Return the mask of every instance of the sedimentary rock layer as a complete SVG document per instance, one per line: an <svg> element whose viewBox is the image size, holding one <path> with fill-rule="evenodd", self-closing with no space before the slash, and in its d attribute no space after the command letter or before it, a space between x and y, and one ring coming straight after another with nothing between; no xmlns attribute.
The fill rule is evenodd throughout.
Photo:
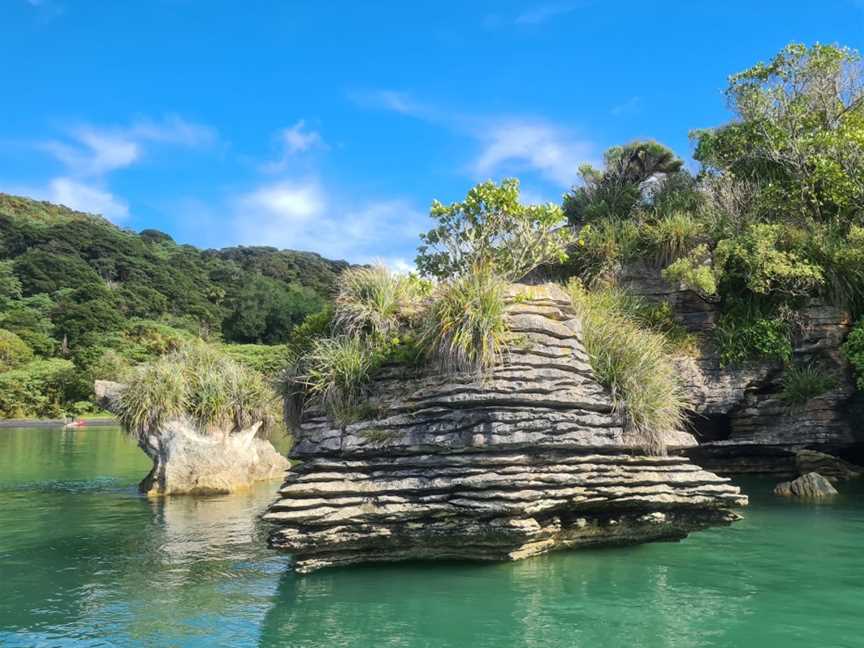
<svg viewBox="0 0 864 648"><path fill-rule="evenodd" d="M322 415L313 413L298 434L293 456L302 462L292 470L265 518L274 524L270 545L294 553L298 572L359 562L443 558L513 560L557 549L679 538L709 525L727 523L738 517L728 509L746 504L746 498L725 479L697 467L681 456L647 456L626 429L606 390L595 379L580 340L580 324L563 293L553 287L520 287L511 291L507 317L514 341L504 362L485 378L390 368L376 380L369 405L373 418L341 428L333 425ZM666 440L672 448L692 445L693 437L681 431Z"/></svg>

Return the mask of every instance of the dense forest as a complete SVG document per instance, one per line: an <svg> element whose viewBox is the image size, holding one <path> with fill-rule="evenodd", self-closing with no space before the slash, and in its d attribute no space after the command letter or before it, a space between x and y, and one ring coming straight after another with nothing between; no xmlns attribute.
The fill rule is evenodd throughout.
<svg viewBox="0 0 864 648"><path fill-rule="evenodd" d="M274 370L281 348L260 346L285 344L294 326L325 306L334 288L335 277L349 264L327 260L315 254L254 247L203 250L175 243L169 235L152 229L136 233L118 228L102 218L46 203L0 193L0 417L47 416L91 412L92 381L96 378L117 378L134 365L177 347L185 340L198 338L222 346L232 355L258 369Z"/></svg>

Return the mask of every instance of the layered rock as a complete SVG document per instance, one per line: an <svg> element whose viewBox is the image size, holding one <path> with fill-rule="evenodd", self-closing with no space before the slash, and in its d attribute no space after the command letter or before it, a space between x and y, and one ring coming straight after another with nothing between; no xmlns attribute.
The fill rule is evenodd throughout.
<svg viewBox="0 0 864 648"><path fill-rule="evenodd" d="M187 417L177 417L166 421L150 433L138 437L138 445L153 462L152 471L139 483L139 491L151 495L200 494L220 494L243 490L260 481L282 479L289 465L288 460L274 448L270 442L257 436L261 423L256 423L246 430L215 431L201 432ZM101 404L110 411L124 385L107 381L97 381L95 388Z"/></svg>
<svg viewBox="0 0 864 648"><path fill-rule="evenodd" d="M730 508L746 504L746 497L726 480L696 466L683 456L648 456L640 447L640 440L629 435L607 392L595 379L581 341L581 327L564 292L551 286L514 287L508 298L507 318L514 340L505 360L484 378L471 374L446 375L429 369L389 368L374 380L368 405L375 417L340 428L314 411L299 430L293 455L302 462L292 469L266 519L275 524L269 540L273 547L293 552L297 571L368 561L445 558L513 560L557 549L681 538L692 531L736 519ZM683 431L666 439L673 449L693 445L694 439Z"/></svg>
<svg viewBox="0 0 864 648"><path fill-rule="evenodd" d="M697 356L676 359L694 414L692 421L694 432L700 444L689 452L692 458L706 468L723 474L766 473L788 477L803 474L796 458L804 448L835 454L850 452L864 441L851 422L850 410L854 404L855 389L848 366L839 349L850 328L849 316L840 309L815 301L798 312L799 324L794 340L793 361L799 364L816 364L835 379L833 388L801 405L792 406L781 398L783 367L780 363L759 362L740 367L722 367L717 354L710 342L710 333L720 314L718 304L702 299L691 291L663 280L656 268L637 264L627 268L621 278L621 285L632 293L654 303L669 302L677 320L693 333L704 334L705 343Z"/></svg>

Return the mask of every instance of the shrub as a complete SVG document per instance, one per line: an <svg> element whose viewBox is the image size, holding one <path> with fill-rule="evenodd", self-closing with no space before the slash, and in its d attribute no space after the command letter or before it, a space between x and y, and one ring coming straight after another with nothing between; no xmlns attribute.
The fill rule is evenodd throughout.
<svg viewBox="0 0 864 648"><path fill-rule="evenodd" d="M140 438L154 432L168 419L176 417L187 417L201 433L210 434L231 433L246 429L258 422L263 423L258 434L266 434L275 424L273 413L275 394L260 374L239 364L212 347L198 343L166 355L139 368L119 397L118 416L129 433Z"/></svg>
<svg viewBox="0 0 864 648"><path fill-rule="evenodd" d="M575 275L588 285L613 285L622 265L638 255L639 245L639 228L634 222L608 219L601 219L583 226L579 231L576 243L571 253L568 263Z"/></svg>
<svg viewBox="0 0 864 648"><path fill-rule="evenodd" d="M55 417L63 414L63 404L66 400L66 389L70 376L74 374L74 367L71 361L61 359L35 360L27 364L0 374L0 415L4 418L39 417Z"/></svg>
<svg viewBox="0 0 864 648"><path fill-rule="evenodd" d="M505 282L486 265L475 267L472 271L440 285L423 319L420 343L426 350L429 357L433 358L443 371L468 371L482 374L488 371L497 363L507 347L508 328L505 319Z"/></svg>
<svg viewBox="0 0 864 648"><path fill-rule="evenodd" d="M858 321L849 334L841 349L844 355L854 369L857 378L856 385L859 390L864 391L864 319Z"/></svg>
<svg viewBox="0 0 864 648"><path fill-rule="evenodd" d="M710 252L705 244L700 244L685 256L677 259L661 272L662 277L669 282L678 283L691 290L705 297L715 295L717 291L717 283L714 271L710 264Z"/></svg>
<svg viewBox="0 0 864 648"><path fill-rule="evenodd" d="M630 307L612 292L604 290L592 292L586 291L579 281L571 281L568 287L574 306L582 320L582 339L592 367L599 381L610 390L614 407L624 415L628 432L633 435L647 452L654 454L665 454L664 438L667 433L680 429L684 422L685 401L675 368L669 360L669 348L662 334L644 329L626 313Z"/></svg>
<svg viewBox="0 0 864 648"><path fill-rule="evenodd" d="M551 203L538 205L523 205L519 199L519 180L506 178L499 186L489 180L470 189L465 200L447 205L434 201L429 215L438 225L428 232L420 235L421 241L416 259L417 268L423 275L445 280L456 275L472 272L475 266L491 264L498 273L509 280L520 280L538 266L551 262L563 262L567 257L566 250L572 236L560 207Z"/></svg>
<svg viewBox="0 0 864 648"><path fill-rule="evenodd" d="M335 301L333 324L346 335L366 334L379 338L385 338L396 334L405 321L416 315L428 284L408 275L395 275L383 266L378 266L354 268L344 271L339 279L339 288Z"/></svg>
<svg viewBox="0 0 864 648"><path fill-rule="evenodd" d="M755 314L742 315L736 311L722 315L715 328L714 338L722 367L739 365L755 360L772 360L786 363L791 360L793 352L789 322L777 317L766 317Z"/></svg>
<svg viewBox="0 0 864 648"><path fill-rule="evenodd" d="M4 329L0 329L0 372L15 368L31 361L33 357L33 351L18 335L10 331Z"/></svg>
<svg viewBox="0 0 864 648"><path fill-rule="evenodd" d="M834 377L825 373L815 366L810 364L801 366L794 366L787 368L782 377L782 387L781 398L791 405L796 406L804 405L807 401L824 393L835 387L836 381Z"/></svg>

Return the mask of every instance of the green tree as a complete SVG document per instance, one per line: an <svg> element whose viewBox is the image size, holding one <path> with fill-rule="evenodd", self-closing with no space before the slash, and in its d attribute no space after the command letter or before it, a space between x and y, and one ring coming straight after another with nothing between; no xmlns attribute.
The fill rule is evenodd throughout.
<svg viewBox="0 0 864 648"><path fill-rule="evenodd" d="M445 205L436 200L432 205L430 215L438 225L420 236L421 242L416 259L417 268L422 275L446 278L464 274L475 266L489 264L501 275L511 280L519 280L539 265L553 261L561 262L566 259L566 248L572 237L570 230L564 226L564 219L560 208L554 204L536 205L524 205L519 200L519 182L515 179L506 179L499 185L489 181L479 184L469 191L464 201Z"/></svg>
<svg viewBox="0 0 864 648"><path fill-rule="evenodd" d="M717 129L695 131L692 135L697 142L695 156L709 171L729 173L737 178L755 181L760 189L762 206L769 214L806 219L847 218L861 214L864 203L864 76L860 56L856 51L836 46L791 44L766 63L760 63L731 77L726 94L736 120Z"/></svg>
<svg viewBox="0 0 864 648"><path fill-rule="evenodd" d="M580 166L579 173L583 184L564 196L563 211L572 225L577 225L604 218L625 218L644 200L646 189L645 184L649 181L661 181L666 176L679 173L683 163L672 151L657 142L649 141L636 141L629 144L610 148L604 154L604 169L600 170L588 165Z"/></svg>

